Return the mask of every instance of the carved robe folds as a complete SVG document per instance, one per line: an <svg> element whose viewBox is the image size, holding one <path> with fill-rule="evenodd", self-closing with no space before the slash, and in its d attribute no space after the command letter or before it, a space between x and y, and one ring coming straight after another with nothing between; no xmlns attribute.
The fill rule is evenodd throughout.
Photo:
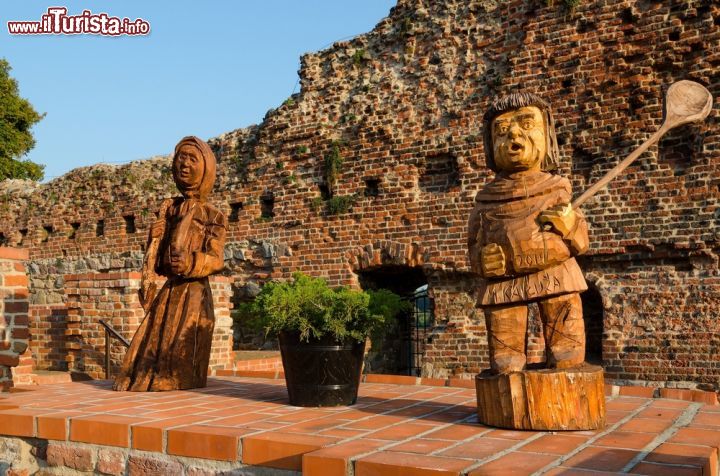
<svg viewBox="0 0 720 476"><path fill-rule="evenodd" d="M480 286L477 304L482 307L526 302L563 294L585 291L587 287L581 271L573 256L584 252L588 247L588 228L584 217L578 212L575 226L565 238L554 232L543 230L537 220L540 212L556 206L569 203L571 199L571 187L567 178L543 172L537 172L515 179L497 178L477 194L475 207L470 218L470 257L473 270L481 274L480 251L486 245L494 243L500 246L506 258L506 268L503 276L484 279Z"/></svg>
<svg viewBox="0 0 720 476"><path fill-rule="evenodd" d="M144 262L141 300L146 310L146 316L135 335L125 356L121 370L114 384L114 389L120 391L163 391L204 387L206 383L214 326L213 300L208 276L222 270L226 225L224 214L206 200L215 181L216 160L208 144L195 137L186 137L178 144L173 161L173 177L183 197L165 200L161 206L157 222L151 228ZM155 282L158 276L166 276L167 280L159 292L155 292Z"/></svg>

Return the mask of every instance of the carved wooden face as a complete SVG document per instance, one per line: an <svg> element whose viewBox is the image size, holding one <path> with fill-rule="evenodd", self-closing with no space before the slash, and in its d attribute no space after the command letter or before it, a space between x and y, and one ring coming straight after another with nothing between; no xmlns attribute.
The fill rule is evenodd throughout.
<svg viewBox="0 0 720 476"><path fill-rule="evenodd" d="M182 190L194 190L198 188L202 182L204 171L204 164L200 152L194 147L190 145L183 145L178 151L173 164L177 187Z"/></svg>
<svg viewBox="0 0 720 476"><path fill-rule="evenodd" d="M540 170L542 162L546 154L547 146L546 137L547 131L541 110L533 105L502 113L494 119L492 125L492 136L495 164L500 171L515 172L530 170Z"/></svg>

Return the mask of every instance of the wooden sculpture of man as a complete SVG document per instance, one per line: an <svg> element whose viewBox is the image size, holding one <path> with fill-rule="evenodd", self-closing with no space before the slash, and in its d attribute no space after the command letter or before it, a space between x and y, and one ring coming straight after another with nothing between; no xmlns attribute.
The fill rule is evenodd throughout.
<svg viewBox="0 0 720 476"><path fill-rule="evenodd" d="M469 220L468 243L472 269L482 277L477 304L484 311L488 335L491 374L499 376L525 371L527 361L526 350L529 303L536 302L539 308L546 348L546 367L552 369L568 369L577 367L584 363L585 339L580 293L588 288L574 256L588 250L588 229L584 216L570 207L572 193L569 179L551 173L558 165L558 151L552 113L548 104L537 95L526 93L516 93L495 100L484 116L484 144L487 165L496 173L495 178L479 191ZM543 425L525 423L497 424L502 426L542 429ZM482 385L489 385L496 380L478 376L478 397L480 402ZM492 405L484 400L483 405Z"/></svg>
<svg viewBox="0 0 720 476"><path fill-rule="evenodd" d="M185 137L176 145L172 168L173 178L182 196L164 201L161 205L158 218L150 230L143 268L140 296L146 315L125 356L121 371L114 384L114 390L147 391L159 391L205 387L214 326L214 308L208 276L222 270L226 223L224 215L206 200L214 184L216 173L216 159L210 147L198 137ZM157 275L166 276L167 280L160 291L156 292Z"/></svg>

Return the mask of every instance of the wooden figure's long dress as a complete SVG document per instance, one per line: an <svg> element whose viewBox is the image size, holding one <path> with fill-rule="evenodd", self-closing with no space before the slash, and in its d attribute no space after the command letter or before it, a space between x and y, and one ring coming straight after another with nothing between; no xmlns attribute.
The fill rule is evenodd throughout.
<svg viewBox="0 0 720 476"><path fill-rule="evenodd" d="M208 276L222 270L226 223L224 215L206 200L215 180L215 158L209 147L201 140L191 137L183 139L176 148L176 161L180 146L189 144L198 149L204 162L204 172L199 186L194 190L184 190L178 181L175 163L173 170L178 187L184 196L164 201L158 220L151 229L144 270L144 283L146 271L167 277L167 281L153 299L152 292L145 298L153 300L146 310L146 316L134 337L125 357L120 374L115 381L114 390L147 391L159 391L205 387L214 326L213 302ZM172 253L180 249L186 250L188 266L182 273L173 273L171 263Z"/></svg>

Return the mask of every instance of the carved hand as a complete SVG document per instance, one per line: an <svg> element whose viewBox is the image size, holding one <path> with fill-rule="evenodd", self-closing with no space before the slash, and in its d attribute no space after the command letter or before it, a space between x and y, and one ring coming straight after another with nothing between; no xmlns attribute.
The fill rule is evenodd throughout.
<svg viewBox="0 0 720 476"><path fill-rule="evenodd" d="M153 223L150 228L150 238L153 239L160 239L164 233L165 227L165 223L162 221L158 221L154 223Z"/></svg>
<svg viewBox="0 0 720 476"><path fill-rule="evenodd" d="M542 225L547 224L557 233L563 237L567 237L576 224L577 215L570 204L554 207L544 211L539 215L538 220Z"/></svg>
<svg viewBox="0 0 720 476"><path fill-rule="evenodd" d="M491 243L482 248L481 253L482 274L486 277L493 277L502 276L505 274L506 262L505 256L501 247L495 243Z"/></svg>
<svg viewBox="0 0 720 476"><path fill-rule="evenodd" d="M182 275L188 272L192 264L191 261L191 254L184 249L172 249L170 255L170 267L171 271L175 274Z"/></svg>

